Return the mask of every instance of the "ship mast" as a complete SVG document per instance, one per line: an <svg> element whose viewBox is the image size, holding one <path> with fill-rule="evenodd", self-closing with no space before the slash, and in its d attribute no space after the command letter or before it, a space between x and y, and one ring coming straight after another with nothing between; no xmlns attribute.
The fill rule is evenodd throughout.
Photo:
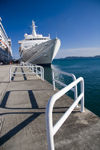
<svg viewBox="0 0 100 150"><path fill-rule="evenodd" d="M0 16L0 21L1 23L2 19Z"/></svg>
<svg viewBox="0 0 100 150"><path fill-rule="evenodd" d="M33 26L32 35L35 36L36 36L36 33L35 26L36 28L35 23L32 19L32 28Z"/></svg>

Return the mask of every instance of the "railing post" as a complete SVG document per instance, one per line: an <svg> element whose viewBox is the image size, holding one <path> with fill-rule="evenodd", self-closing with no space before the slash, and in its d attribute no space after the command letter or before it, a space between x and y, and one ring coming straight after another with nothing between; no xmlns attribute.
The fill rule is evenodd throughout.
<svg viewBox="0 0 100 150"><path fill-rule="evenodd" d="M32 73L34 73L34 66L32 66Z"/></svg>
<svg viewBox="0 0 100 150"><path fill-rule="evenodd" d="M13 67L10 67L9 74L9 82L11 82L11 68Z"/></svg>
<svg viewBox="0 0 100 150"><path fill-rule="evenodd" d="M36 75L36 66L34 66L34 72Z"/></svg>
<svg viewBox="0 0 100 150"><path fill-rule="evenodd" d="M44 68L40 68L42 69L42 78L44 81Z"/></svg>
<svg viewBox="0 0 100 150"><path fill-rule="evenodd" d="M34 65L34 73L36 73L36 67Z"/></svg>
<svg viewBox="0 0 100 150"><path fill-rule="evenodd" d="M33 74L33 65L32 67L32 70L31 70Z"/></svg>
<svg viewBox="0 0 100 150"><path fill-rule="evenodd" d="M74 88L74 102L77 98L77 84ZM75 75L72 75L73 79L74 82L76 79ZM77 104L77 106L78 106L78 105Z"/></svg>
<svg viewBox="0 0 100 150"><path fill-rule="evenodd" d="M77 86L75 86L74 89L74 100L78 99L77 98Z"/></svg>
<svg viewBox="0 0 100 150"><path fill-rule="evenodd" d="M42 81L43 79L43 74L41 66L40 68L40 74Z"/></svg>
<svg viewBox="0 0 100 150"><path fill-rule="evenodd" d="M54 141L53 128L53 121L52 110L52 106L50 104L50 99L47 105L46 112L46 124L47 136L48 150L54 150L55 149L54 146ZM50 108L50 106L51 106L51 107Z"/></svg>
<svg viewBox="0 0 100 150"><path fill-rule="evenodd" d="M77 90L77 84L74 88L74 101L77 100L78 93ZM75 82L76 78L75 75L73 75L73 79ZM78 107L78 106L79 105L75 106Z"/></svg>
<svg viewBox="0 0 100 150"><path fill-rule="evenodd" d="M37 65L36 67L36 76L37 74Z"/></svg>
<svg viewBox="0 0 100 150"><path fill-rule="evenodd" d="M81 112L84 112L84 80L82 80L81 83L81 93L83 93L83 96L81 100Z"/></svg>
<svg viewBox="0 0 100 150"><path fill-rule="evenodd" d="M55 90L55 82L54 71L52 69L52 76L53 86L53 90Z"/></svg>
<svg viewBox="0 0 100 150"><path fill-rule="evenodd" d="M48 129L47 127L48 132L47 130L47 138L48 146L48 150L54 150L55 149L54 144L54 138L53 134L49 133L54 131L50 130L52 131L48 130Z"/></svg>

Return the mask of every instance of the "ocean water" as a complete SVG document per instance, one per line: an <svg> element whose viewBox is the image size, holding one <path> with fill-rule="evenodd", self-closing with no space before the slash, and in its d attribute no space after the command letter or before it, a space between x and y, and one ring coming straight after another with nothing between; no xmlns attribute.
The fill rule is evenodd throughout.
<svg viewBox="0 0 100 150"><path fill-rule="evenodd" d="M97 115L100 116L100 58L99 58L93 57L95 58L75 58L59 59L55 59L52 64L53 64L54 67L62 71L72 73L78 78L79 77L83 77L85 82L85 107ZM52 70L51 67L45 67L45 79L52 83L52 77L51 79L52 74ZM59 80L67 84L68 84L72 81L69 78L60 74L57 74L57 78L59 78ZM57 88L61 89L63 87L61 87L58 85L57 84ZM68 94L71 96L71 93Z"/></svg>

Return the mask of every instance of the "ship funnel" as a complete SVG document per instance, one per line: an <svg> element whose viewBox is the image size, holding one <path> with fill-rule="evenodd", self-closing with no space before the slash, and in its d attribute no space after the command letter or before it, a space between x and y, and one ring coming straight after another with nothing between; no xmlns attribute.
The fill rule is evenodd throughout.
<svg viewBox="0 0 100 150"><path fill-rule="evenodd" d="M32 35L35 36L36 36L36 33L35 26L36 28L35 23L32 19L32 28L33 26Z"/></svg>

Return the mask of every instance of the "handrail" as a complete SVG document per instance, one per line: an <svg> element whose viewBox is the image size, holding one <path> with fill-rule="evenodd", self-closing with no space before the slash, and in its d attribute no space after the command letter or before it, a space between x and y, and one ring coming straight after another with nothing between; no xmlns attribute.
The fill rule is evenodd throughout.
<svg viewBox="0 0 100 150"><path fill-rule="evenodd" d="M36 74L38 77L38 74L43 81L44 79L44 68L42 66L34 65L24 64L19 65L21 66L11 66L9 72L9 81L11 82L12 75L19 74ZM24 73L25 72L12 72L12 68L26 68L30 69L31 72L28 72L28 71Z"/></svg>
<svg viewBox="0 0 100 150"><path fill-rule="evenodd" d="M59 91L50 98L47 105L46 110L46 124L47 134L48 150L53 150L55 149L54 142L54 136L59 129L65 121L69 116L74 109L78 104L81 100L81 112L84 112L84 79L81 77L77 79L67 86ZM55 102L67 92L77 85L79 83L81 84L80 89L81 87L81 92L80 94L77 98L69 108L58 121L53 127L53 109Z"/></svg>
<svg viewBox="0 0 100 150"><path fill-rule="evenodd" d="M54 91L56 88L55 89L56 85L55 87L56 83L57 83L64 87L68 86L66 85L68 84L63 83L60 81L55 79L55 73L59 73L70 77L73 79L74 82L76 80L76 76L74 74L66 72L61 71L57 69L55 69L52 65L52 75L53 87ZM75 87L71 89L74 93L74 100L78 99L77 98L77 84Z"/></svg>
<svg viewBox="0 0 100 150"><path fill-rule="evenodd" d="M44 68L42 66L29 63L27 64L26 62L26 66L30 65L28 66L31 66L29 68L35 73L36 73L36 75L40 74L41 79L44 80ZM40 68L40 72L39 70ZM36 72L35 71L36 69Z"/></svg>

